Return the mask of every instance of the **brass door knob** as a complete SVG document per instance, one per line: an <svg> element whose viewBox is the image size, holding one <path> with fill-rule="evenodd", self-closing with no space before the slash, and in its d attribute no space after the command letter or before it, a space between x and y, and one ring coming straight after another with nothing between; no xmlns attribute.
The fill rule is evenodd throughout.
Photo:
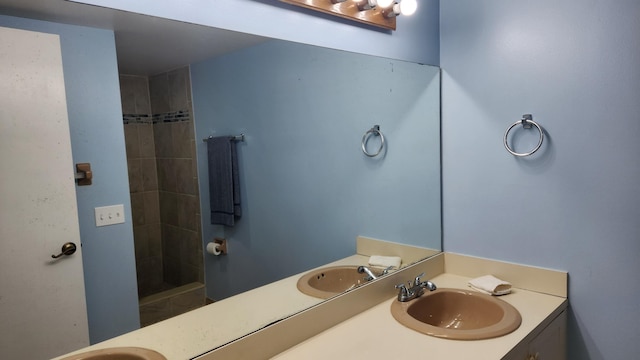
<svg viewBox="0 0 640 360"><path fill-rule="evenodd" d="M77 248L75 244L72 242L68 242L63 245L61 249L61 253L57 255L51 255L51 257L55 259L60 257L64 255L66 256L74 254Z"/></svg>

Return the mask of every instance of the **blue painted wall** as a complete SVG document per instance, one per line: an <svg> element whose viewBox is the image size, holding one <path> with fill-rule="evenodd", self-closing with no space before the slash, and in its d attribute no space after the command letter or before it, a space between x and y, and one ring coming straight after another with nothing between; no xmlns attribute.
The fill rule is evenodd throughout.
<svg viewBox="0 0 640 360"><path fill-rule="evenodd" d="M566 270L570 272L571 321L570 326L570 359L632 359L640 350L637 340L640 326L632 317L640 312L637 258L640 254L639 193L633 190L640 179L638 154L640 82L639 5L635 0L609 2L553 1L531 2L451 0L443 2L440 10L443 77L443 212L445 250ZM303 12L286 12L286 5L275 6L257 1L228 0L216 2L223 9L242 9L248 16L229 15L229 11L209 11L214 3L193 0L153 10L155 3L135 2L161 16L189 20L198 16L211 18L209 25L401 59L438 64L437 1L426 2L430 11L416 18L428 22L408 31L409 26L389 35ZM126 182L126 165L117 94L116 73L109 79L99 79L101 87L85 85L78 92L108 91L109 106L102 108L103 99L91 105L90 115L79 119L70 105L74 159L99 164L100 172L110 180L77 193L81 217L90 217L92 207L118 202L125 203L128 219L130 214ZM502 147L502 135L506 127L530 111L549 133L539 156L521 160L513 158ZM88 42L76 51L88 56L100 50L89 42L95 34L109 34L108 46L113 48L113 34L104 31L1 17L3 25L62 34L66 77L75 70L66 68L70 54L66 49L74 34ZM110 247L102 252L127 250L121 255L94 259L99 263L133 260L131 225L93 230L87 218L81 218L81 231L84 241ZM118 304L118 299L100 295L100 290L116 297L114 288L122 285L108 280L94 284L98 298ZM107 72L116 71L112 52L93 61L110 61ZM105 158L96 149L112 149L117 153L114 161ZM137 315L127 312L116 317L137 323ZM84 74L93 77L101 74L93 66ZM536 140L522 136L522 149ZM86 142L77 139L78 134L90 136ZM135 6L131 1L120 6Z"/></svg>
<svg viewBox="0 0 640 360"><path fill-rule="evenodd" d="M128 181L114 36L111 31L4 16L0 15L0 26L50 33L60 35L73 157L74 163L90 162L94 175L93 186L77 187L77 198L82 245L89 328L91 344L139 328L139 322L133 241ZM124 203L126 220L125 224L96 228L94 218L94 207Z"/></svg>
<svg viewBox="0 0 640 360"><path fill-rule="evenodd" d="M439 0L420 0L417 12L409 17L397 17L397 31L388 31L327 15L274 0L194 0L172 1L140 0L136 1L122 0L77 0L77 2L92 4L143 14L155 16L263 36L361 53L434 65L439 65Z"/></svg>
<svg viewBox="0 0 640 360"><path fill-rule="evenodd" d="M279 41L272 41L194 65L191 69L197 139L213 136L246 133L246 142L238 143L241 178L243 216L233 228L222 229L209 223L209 193L205 143L199 141L197 147L201 199L204 238L211 240L215 234L229 238L230 256L205 256L207 290L210 297L220 299L355 253L355 238L359 235L439 249L441 244L440 213L439 68ZM388 151L383 158L367 158L360 149L362 135L375 124L379 124L386 137Z"/></svg>
<svg viewBox="0 0 640 360"><path fill-rule="evenodd" d="M636 190L640 182L640 70L640 2L632 0L614 1L540 1L533 2L450 0L441 2L441 63L443 70L443 193L444 249L450 251L569 271L570 321L570 360L635 359L640 352L640 322L635 320L640 311L640 262L640 192ZM548 136L539 154L525 159L517 159L506 152L501 141L505 128L528 112L546 129ZM521 151L534 145L537 137L521 130L516 145Z"/></svg>

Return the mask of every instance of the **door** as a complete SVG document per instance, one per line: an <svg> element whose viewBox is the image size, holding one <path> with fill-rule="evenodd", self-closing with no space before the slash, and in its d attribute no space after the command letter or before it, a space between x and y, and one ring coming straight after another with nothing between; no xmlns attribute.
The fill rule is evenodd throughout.
<svg viewBox="0 0 640 360"><path fill-rule="evenodd" d="M59 36L6 28L0 28L0 359L48 359L88 345L88 332L76 197ZM53 259L67 241L77 245L77 252Z"/></svg>

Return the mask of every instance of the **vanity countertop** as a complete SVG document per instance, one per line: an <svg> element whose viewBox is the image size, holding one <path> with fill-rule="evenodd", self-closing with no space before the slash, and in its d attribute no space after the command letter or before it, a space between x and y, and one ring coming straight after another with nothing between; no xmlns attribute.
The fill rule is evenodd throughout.
<svg viewBox="0 0 640 360"><path fill-rule="evenodd" d="M132 346L148 348L159 352L169 359L189 359L204 353L215 347L229 342L291 314L317 304L323 300L300 293L297 289L296 284L301 273L202 307L186 313L91 346L63 356L93 350L111 347ZM356 254L323 266L356 265L366 265L370 257Z"/></svg>
<svg viewBox="0 0 640 360"><path fill-rule="evenodd" d="M480 359L501 359L506 355L533 331L547 324L567 306L567 298L521 289L514 286L513 293L499 297L520 311L522 318L522 324L517 330L504 336L492 339L467 341L442 339L422 334L405 327L396 321L392 316L390 310L391 303L398 300L393 298L383 302L273 357L278 360L299 359L367 359L365 360L408 358L424 358L457 360ZM469 289L466 284L471 278L449 273L443 273L431 279L439 288L454 288Z"/></svg>
<svg viewBox="0 0 640 360"><path fill-rule="evenodd" d="M111 347L136 346L158 351L169 359L227 359L231 358L316 359L339 358L375 360L417 356L441 359L501 359L519 344L527 344L558 315L567 307L567 273L450 253L443 253L411 265L369 284L327 300L322 306L313 306L323 301L297 291L296 283L301 273L206 306L158 323L79 350L71 354ZM418 333L399 324L391 315L390 306L395 299L393 285L405 281L422 272L429 274L423 279L430 279L440 288L467 288L467 282L472 278L488 274L492 274L513 284L513 292L500 298L519 310L522 316L522 325L512 333L494 339L465 341L441 339ZM323 266L352 265L366 265L370 257L363 255L354 255Z"/></svg>

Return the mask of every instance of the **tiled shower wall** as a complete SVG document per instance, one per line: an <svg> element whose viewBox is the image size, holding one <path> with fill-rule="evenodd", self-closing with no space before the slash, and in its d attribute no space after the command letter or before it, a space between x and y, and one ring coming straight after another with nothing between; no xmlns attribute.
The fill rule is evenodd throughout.
<svg viewBox="0 0 640 360"><path fill-rule="evenodd" d="M138 280L139 296L144 297L169 288L193 282L203 282L204 273L203 269L198 192L195 153L194 125L191 117L192 109L189 71L188 67L150 77L122 75L120 79L126 144L128 160Z"/></svg>
<svg viewBox="0 0 640 360"><path fill-rule="evenodd" d="M154 135L156 150L160 204L160 214L162 226L163 263L164 281L177 286L193 282L204 282L203 257L200 224L200 211L194 131L192 116L191 86L189 68L185 67L149 78L149 85Z"/></svg>
<svg viewBox="0 0 640 360"><path fill-rule="evenodd" d="M163 290L162 243L159 196L154 137L147 77L121 76L120 81L124 123L126 150L127 157L131 200L137 275L139 298Z"/></svg>

